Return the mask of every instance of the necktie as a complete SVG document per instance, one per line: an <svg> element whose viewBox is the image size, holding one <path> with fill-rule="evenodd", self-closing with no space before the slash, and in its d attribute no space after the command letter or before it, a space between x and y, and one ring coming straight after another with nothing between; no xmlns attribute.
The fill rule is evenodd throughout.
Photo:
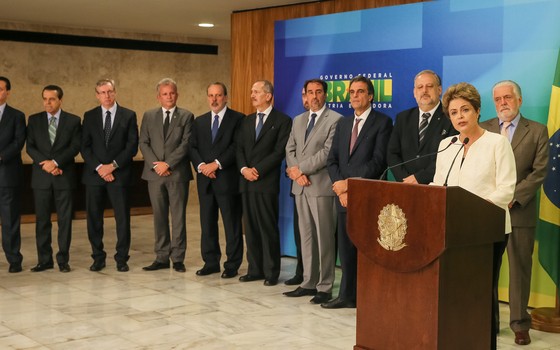
<svg viewBox="0 0 560 350"><path fill-rule="evenodd" d="M108 145L110 133L111 133L111 112L107 110L106 115L104 129L104 133L106 147Z"/></svg>
<svg viewBox="0 0 560 350"><path fill-rule="evenodd" d="M53 145L55 140L57 127L56 124L56 118L53 116L50 117L48 129L49 137L52 146Z"/></svg>
<svg viewBox="0 0 560 350"><path fill-rule="evenodd" d="M219 117L217 114L214 116L214 120L212 126L212 131L211 129L212 135L212 141L213 143L217 135L219 127Z"/></svg>
<svg viewBox="0 0 560 350"><path fill-rule="evenodd" d="M352 130L350 145L350 154L351 154L353 150L358 137L358 128L359 124L361 121L361 119L357 118L355 118L355 123Z"/></svg>
<svg viewBox="0 0 560 350"><path fill-rule="evenodd" d="M170 123L170 111L167 110L165 113L166 113L166 116L164 120L163 131L164 133L164 137L168 136L167 135Z"/></svg>
<svg viewBox="0 0 560 350"><path fill-rule="evenodd" d="M419 143L421 143L426 133L428 125L428 119L430 118L431 114L429 113L423 113L421 117L423 119L422 120L419 127Z"/></svg>
<svg viewBox="0 0 560 350"><path fill-rule="evenodd" d="M264 113L258 113L259 120L256 129L256 139L258 139L258 138L263 126Z"/></svg>
<svg viewBox="0 0 560 350"><path fill-rule="evenodd" d="M511 126L511 122L504 121L502 125L501 131L501 135L505 136L509 141L509 127Z"/></svg>
<svg viewBox="0 0 560 350"><path fill-rule="evenodd" d="M316 113L312 113L311 115L311 119L306 130L305 135L305 140L306 142L307 138L314 126L316 117L317 115Z"/></svg>

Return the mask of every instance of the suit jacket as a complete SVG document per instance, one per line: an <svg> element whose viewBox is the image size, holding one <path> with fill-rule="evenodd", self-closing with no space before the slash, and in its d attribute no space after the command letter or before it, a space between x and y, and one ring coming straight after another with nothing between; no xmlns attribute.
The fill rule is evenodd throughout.
<svg viewBox="0 0 560 350"><path fill-rule="evenodd" d="M419 124L420 112L418 106L399 113L396 118L395 124L389 141L387 159L388 165L391 166L426 155L437 152L440 141L448 136L457 134L450 121L444 114L441 103L432 116L422 143L419 143ZM426 157L392 168L391 170L397 181L402 182L404 178L410 175L414 175L417 181L422 184L429 184L433 179L435 171L436 154L432 156Z"/></svg>
<svg viewBox="0 0 560 350"><path fill-rule="evenodd" d="M240 192L279 193L279 182L281 171L281 165L285 155L285 148L290 132L292 121L290 117L279 111L273 108L266 120L264 124L258 139L255 141L256 112L245 118L241 124L236 141L236 158L238 166L237 172L244 167L255 167L259 174L259 179L253 182L249 182L240 176Z"/></svg>
<svg viewBox="0 0 560 350"><path fill-rule="evenodd" d="M337 124L342 117L339 113L326 108L317 120L306 141L305 136L307 125L311 112L305 112L297 116L294 120L291 132L286 147L286 162L288 167L298 166L301 172L309 178L311 185L304 187L300 186L296 181L292 181L292 194L299 195L304 192L310 196L335 196L327 168L327 158L332 145L332 142Z"/></svg>
<svg viewBox="0 0 560 350"><path fill-rule="evenodd" d="M515 158L517 178L514 195L515 204L510 210L512 226L517 226L532 227L536 226L536 217L537 209L536 194L544 180L547 171L548 157L548 135L546 126L541 124L527 119L521 116L512 139L511 144ZM484 128L491 132L500 133L499 118L494 118L479 124Z"/></svg>
<svg viewBox="0 0 560 350"><path fill-rule="evenodd" d="M113 173L115 179L114 184L120 186L130 186L132 183L132 161L138 150L138 130L136 113L133 111L118 105L109 138L108 146L106 146L104 137L102 108L99 106L89 111L85 112L83 121L82 132L82 143L81 152L85 162L82 181L85 185L95 185L99 186L107 184L97 173L96 168L101 164L110 164L113 160L116 161L119 167Z"/></svg>
<svg viewBox="0 0 560 350"><path fill-rule="evenodd" d="M240 173L236 163L235 152L235 136L238 129L245 116L241 113L231 109L227 108L213 143L211 131L212 125L212 112L209 112L195 119L193 127L193 140L190 150L190 157L195 171L200 163L213 163L217 158L222 168L217 171L215 179L211 179L204 175L197 172L197 186L199 193L213 193L223 195L239 194L239 189Z"/></svg>
<svg viewBox="0 0 560 350"><path fill-rule="evenodd" d="M77 186L77 179L75 161L75 156L79 153L81 144L81 120L78 116L62 111L61 111L54 143L51 145L48 131L49 123L48 116L46 112L37 113L29 117L27 133L27 152L33 161L31 186L35 189L48 189L52 187L57 190L62 190L75 189ZM39 163L46 160L55 160L59 168L63 171L62 175L54 176L43 171Z"/></svg>
<svg viewBox="0 0 560 350"><path fill-rule="evenodd" d="M6 105L0 121L0 187L16 187L22 185L23 169L21 155L21 151L25 143L26 135L26 130L25 117L24 113L16 109Z"/></svg>
<svg viewBox="0 0 560 350"><path fill-rule="evenodd" d="M384 114L376 111L372 109L357 139L354 150L351 155L349 152L351 135L354 122L354 115L343 118L338 124L336 128L332 146L327 161L328 171L332 182L354 177L373 179L379 178L386 168L386 163L387 147L392 129L392 122L391 118ZM346 211L337 200L338 211Z"/></svg>
<svg viewBox="0 0 560 350"><path fill-rule="evenodd" d="M143 117L141 126L139 146L144 158L144 166L142 175L142 179L149 181L161 180L175 182L187 182L193 179L192 172L187 158L189 147L192 137L192 128L194 116L190 111L177 107L172 115L167 135L164 138L163 131L163 112L161 107L145 112ZM157 175L153 169L153 162L164 161L170 166L171 175L167 177L161 177Z"/></svg>

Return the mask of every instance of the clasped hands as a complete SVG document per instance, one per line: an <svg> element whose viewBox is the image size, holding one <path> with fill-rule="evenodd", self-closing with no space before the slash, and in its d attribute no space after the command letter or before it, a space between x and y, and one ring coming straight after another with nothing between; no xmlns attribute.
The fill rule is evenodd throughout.
<svg viewBox="0 0 560 350"><path fill-rule="evenodd" d="M58 176L63 174L63 170L59 168L53 160L46 160L39 163L39 165L41 165L43 171L44 171L54 176Z"/></svg>
<svg viewBox="0 0 560 350"><path fill-rule="evenodd" d="M348 184L347 179L343 180L339 180L333 183L332 188L335 193L338 197L340 202L343 207L347 207L348 201L347 191L348 189Z"/></svg>
<svg viewBox="0 0 560 350"><path fill-rule="evenodd" d="M286 169L286 173L290 179L294 181L299 185L303 187L305 187L311 185L311 181L309 179L306 175L302 173L298 166L294 166Z"/></svg>
<svg viewBox="0 0 560 350"><path fill-rule="evenodd" d="M98 175L105 181L108 182L113 182L115 179L113 174L112 176L112 173L115 169L112 164L102 164L97 170Z"/></svg>
<svg viewBox="0 0 560 350"><path fill-rule="evenodd" d="M216 172L219 168L219 166L216 162L213 162L209 163L202 163L199 167L200 172L207 177L211 179L215 179L216 177Z"/></svg>
<svg viewBox="0 0 560 350"><path fill-rule="evenodd" d="M259 176L259 174L256 168L251 168L245 167L244 169L243 167L242 173L243 177L248 181L253 182L258 180Z"/></svg>
<svg viewBox="0 0 560 350"><path fill-rule="evenodd" d="M153 168L157 175L163 177L170 176L171 174L171 170L169 169L169 165L165 162L161 161L157 161L152 163L154 165Z"/></svg>

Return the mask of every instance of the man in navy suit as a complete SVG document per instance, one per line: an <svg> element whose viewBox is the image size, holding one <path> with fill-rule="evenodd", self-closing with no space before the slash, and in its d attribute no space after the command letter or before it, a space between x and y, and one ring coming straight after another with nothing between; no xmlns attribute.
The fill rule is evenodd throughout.
<svg viewBox="0 0 560 350"><path fill-rule="evenodd" d="M220 82L210 84L207 88L207 100L211 111L195 119L193 130L193 140L190 151L191 160L194 167L197 171L197 183L200 208L201 242L201 254L205 265L195 273L200 276L220 272L221 251L219 241L218 212L221 211L226 241L226 252L227 260L223 263L224 271L220 277L225 278L231 278L235 277L242 262L243 250L241 197L239 191L240 175L235 162L235 147L234 138L238 128L245 115L227 107L228 96L226 86Z"/></svg>
<svg viewBox="0 0 560 350"><path fill-rule="evenodd" d="M449 136L457 133L449 119L444 115L440 101L442 90L440 77L432 70L424 70L415 75L413 93L417 103L416 107L400 112L397 116L388 147L387 161L389 166L394 166L391 170L397 181L414 184L428 184L434 179L436 155L430 156L425 155L437 152L440 141ZM396 165L409 160L414 160L402 165Z"/></svg>
<svg viewBox="0 0 560 350"><path fill-rule="evenodd" d="M338 197L337 203L338 219L338 240L339 254L342 271L342 277L338 297L322 304L322 308L352 308L356 306L357 258L357 252L347 233L346 226L347 213L346 209L348 201L347 192L347 179L353 177L374 179L380 177L386 167L387 146L392 129L392 122L389 116L373 110L371 104L374 94L374 88L371 81L362 76L358 76L350 81L349 92L351 105L354 110L354 115L342 119L337 125L327 161L329 175L333 184L333 190Z"/></svg>
<svg viewBox="0 0 560 350"><path fill-rule="evenodd" d="M20 252L21 244L20 222L21 210L21 190L23 171L21 156L21 150L25 142L26 134L25 115L20 111L6 104L11 90L11 84L8 78L0 76L0 215L2 230L2 246L9 265L9 273L21 272L23 256Z"/></svg>
<svg viewBox="0 0 560 350"><path fill-rule="evenodd" d="M285 148L291 128L292 121L290 117L272 107L273 93L273 85L267 80L254 82L251 91L251 101L257 111L246 118L242 123L237 134L236 144L237 152L236 156L238 168L241 173L240 189L242 194L243 210L246 234L248 269L247 274L238 278L242 282L246 282L264 279L264 285L272 286L277 284L280 271L280 237L278 225L279 215L279 196L281 165L285 155Z"/></svg>
<svg viewBox="0 0 560 350"><path fill-rule="evenodd" d="M77 186L77 180L74 157L79 153L81 144L81 119L77 116L61 110L63 91L58 85L47 85L42 92L43 103L45 111L29 117L27 135L27 152L33 160L31 185L34 193L36 220L36 242L38 257L38 264L30 270L38 272L53 268L52 232L51 211L53 200L56 208L58 228L58 242L59 250L56 257L60 272L70 272L69 256L72 228L73 193Z"/></svg>
<svg viewBox="0 0 560 350"><path fill-rule="evenodd" d="M82 134L82 143L81 152L85 162L82 181L86 186L86 203L88 236L92 249L92 257L94 261L90 267L90 271L101 271L105 266L106 254L103 243L103 219L105 199L108 197L114 210L117 237L116 252L114 258L119 272L125 272L129 270L128 264L131 234L130 229L130 205L128 197L128 188L132 181L132 161L138 150L138 133L136 112L116 104L116 92L114 80L103 79L97 82L95 90L100 105L84 114Z"/></svg>

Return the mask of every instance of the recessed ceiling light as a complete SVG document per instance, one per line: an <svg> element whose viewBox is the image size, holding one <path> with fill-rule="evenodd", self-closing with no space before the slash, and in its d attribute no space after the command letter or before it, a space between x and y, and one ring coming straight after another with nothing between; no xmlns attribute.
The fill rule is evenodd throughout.
<svg viewBox="0 0 560 350"><path fill-rule="evenodd" d="M199 23L198 25L199 27L210 28L214 27L214 24L212 23Z"/></svg>

